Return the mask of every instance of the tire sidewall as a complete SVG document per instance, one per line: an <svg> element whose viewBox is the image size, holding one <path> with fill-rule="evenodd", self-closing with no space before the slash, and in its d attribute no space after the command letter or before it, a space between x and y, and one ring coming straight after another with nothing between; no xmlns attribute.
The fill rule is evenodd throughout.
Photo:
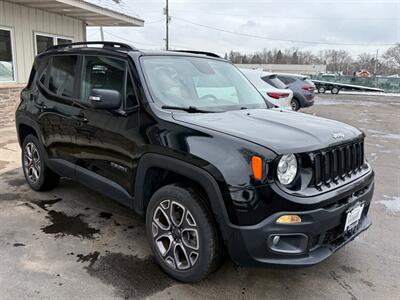
<svg viewBox="0 0 400 300"><path fill-rule="evenodd" d="M294 98L291 101L291 107L293 111L298 111L300 109L300 105L298 100Z"/></svg>
<svg viewBox="0 0 400 300"><path fill-rule="evenodd" d="M213 236L213 228L209 228L213 225L208 223L204 215L203 217L202 209L198 203L195 202L200 199L194 199L190 192L184 189L172 188L169 185L157 191L152 197L147 208L146 217L146 228L147 238L153 253L155 259L165 272L176 279L183 282L195 282L201 280L209 271L209 267L212 256L209 245ZM178 202L178 203L184 205L189 210L196 222L199 236L199 257L194 267L192 267L188 270L175 270L169 267L164 260L155 245L152 233L152 221L154 212L159 203L167 199Z"/></svg>
<svg viewBox="0 0 400 300"><path fill-rule="evenodd" d="M44 177L45 167L45 158L43 150L39 141L36 137L32 135L28 135L24 140L22 149L21 158L22 165L25 178L30 187L35 190L40 190L44 183L45 175ZM28 143L33 143L36 147L40 157L40 172L39 179L36 183L32 183L28 178L28 174L26 174L26 171L24 163L25 148Z"/></svg>

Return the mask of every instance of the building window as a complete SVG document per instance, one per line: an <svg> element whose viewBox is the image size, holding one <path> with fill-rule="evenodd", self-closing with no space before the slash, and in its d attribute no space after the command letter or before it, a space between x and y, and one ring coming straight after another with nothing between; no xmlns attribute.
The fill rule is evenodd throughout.
<svg viewBox="0 0 400 300"><path fill-rule="evenodd" d="M0 28L0 82L10 82L15 81L14 68L13 54L12 33L10 29Z"/></svg>
<svg viewBox="0 0 400 300"><path fill-rule="evenodd" d="M72 40L70 39L61 38L57 38L57 44L59 45L72 43Z"/></svg>
<svg viewBox="0 0 400 300"><path fill-rule="evenodd" d="M41 53L45 51L50 47L56 45L58 45L72 43L73 40L69 38L53 35L37 33L35 33L35 42L36 46L35 53L36 55Z"/></svg>

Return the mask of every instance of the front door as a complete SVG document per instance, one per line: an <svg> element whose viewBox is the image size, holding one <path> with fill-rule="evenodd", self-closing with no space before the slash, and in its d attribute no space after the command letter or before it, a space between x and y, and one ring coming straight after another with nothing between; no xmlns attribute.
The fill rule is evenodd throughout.
<svg viewBox="0 0 400 300"><path fill-rule="evenodd" d="M79 149L78 166L110 180L117 184L129 193L133 195L132 185L136 164L137 145L139 130L139 104L135 86L126 60L105 56L84 56L82 63L82 73L80 99L87 108L82 108L79 114L86 119L81 124L77 141ZM90 97L93 89L99 89L114 90L120 92L123 100L120 109L112 111L103 109L96 109L90 106Z"/></svg>

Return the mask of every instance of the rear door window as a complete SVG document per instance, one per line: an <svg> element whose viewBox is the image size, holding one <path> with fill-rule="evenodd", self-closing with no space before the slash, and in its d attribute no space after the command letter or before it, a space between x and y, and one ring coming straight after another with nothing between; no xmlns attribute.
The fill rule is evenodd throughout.
<svg viewBox="0 0 400 300"><path fill-rule="evenodd" d="M46 70L41 80L44 85L47 75L48 77L48 89L55 95L64 97L73 98L75 93L75 77L77 73L78 56L74 55L64 55L60 56L54 56L51 63L50 67L48 71Z"/></svg>

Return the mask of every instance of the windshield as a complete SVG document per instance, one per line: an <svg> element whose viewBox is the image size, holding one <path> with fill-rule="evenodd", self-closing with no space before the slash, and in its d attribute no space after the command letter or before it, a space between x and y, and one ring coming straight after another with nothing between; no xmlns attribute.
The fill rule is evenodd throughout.
<svg viewBox="0 0 400 300"><path fill-rule="evenodd" d="M268 108L263 98L250 82L244 77L238 69L228 62L204 58L177 56L148 56L141 59L143 69L153 97L163 105L170 106L187 107L191 106L201 108L223 110L246 108Z"/></svg>

